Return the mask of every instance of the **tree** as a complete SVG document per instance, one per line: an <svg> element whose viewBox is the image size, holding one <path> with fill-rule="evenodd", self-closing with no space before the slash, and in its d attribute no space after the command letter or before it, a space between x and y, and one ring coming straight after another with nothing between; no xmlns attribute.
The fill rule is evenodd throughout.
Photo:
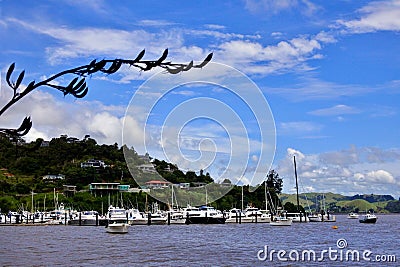
<svg viewBox="0 0 400 267"><path fill-rule="evenodd" d="M270 189L274 189L274 192L278 194L281 193L283 184L283 181L280 177L279 179L279 175L276 171L272 170L271 169L267 175L267 187Z"/></svg>

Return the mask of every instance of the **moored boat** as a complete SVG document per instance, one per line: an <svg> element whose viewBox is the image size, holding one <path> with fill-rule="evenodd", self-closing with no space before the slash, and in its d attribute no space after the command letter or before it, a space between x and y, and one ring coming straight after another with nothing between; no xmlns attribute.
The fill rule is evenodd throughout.
<svg viewBox="0 0 400 267"><path fill-rule="evenodd" d="M374 214L368 213L364 215L362 219L359 220L360 223L376 223L377 219L376 215Z"/></svg>
<svg viewBox="0 0 400 267"><path fill-rule="evenodd" d="M291 226L292 224L292 219L284 216L274 216L272 220L270 221L270 225L273 226Z"/></svg>
<svg viewBox="0 0 400 267"><path fill-rule="evenodd" d="M226 218L223 213L217 210L213 207L209 206L194 207L188 206L188 207L184 209L184 215L186 219L185 223L188 224L224 224L226 220Z"/></svg>
<svg viewBox="0 0 400 267"><path fill-rule="evenodd" d="M352 212L348 214L347 218L350 219L359 219L359 215L356 213L354 212Z"/></svg>
<svg viewBox="0 0 400 267"><path fill-rule="evenodd" d="M110 233L114 233L123 234L128 233L128 230L129 226L127 213L125 209L117 207L109 206L107 217L108 219L106 227L106 232Z"/></svg>

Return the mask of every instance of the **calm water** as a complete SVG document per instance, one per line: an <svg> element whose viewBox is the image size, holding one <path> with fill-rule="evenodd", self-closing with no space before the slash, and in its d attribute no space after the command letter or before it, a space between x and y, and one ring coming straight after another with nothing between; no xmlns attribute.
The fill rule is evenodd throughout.
<svg viewBox="0 0 400 267"><path fill-rule="evenodd" d="M372 225L361 224L356 220L347 219L346 216L337 216L337 223L316 223L294 224L290 227L273 227L267 224L249 224L197 225L131 226L128 234L123 235L107 234L104 227L57 226L0 226L0 266L7 266L196 266L400 266L400 215L378 215L378 222ZM285 258L289 259L289 252L295 258L295 250L301 254L304 250L314 250L318 258L323 250L333 249L332 259L338 258L335 262L326 254L324 262L310 261L280 261L276 253L262 261L258 259L257 252L268 246L268 254L273 250L287 250ZM340 251L343 255L349 250L358 250L361 256L364 250L369 250L373 253L367 257L374 261L376 255L396 255L396 262L377 263L360 260L360 262L340 260ZM345 239L348 246L339 250L336 242L340 239ZM332 229L332 225L337 225L339 229ZM264 258L264 253L259 253L260 258Z"/></svg>

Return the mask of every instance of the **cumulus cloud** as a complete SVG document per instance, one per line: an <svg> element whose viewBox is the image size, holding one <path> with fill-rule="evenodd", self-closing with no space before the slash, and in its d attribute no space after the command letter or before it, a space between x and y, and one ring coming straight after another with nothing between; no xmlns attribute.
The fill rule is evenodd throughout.
<svg viewBox="0 0 400 267"><path fill-rule="evenodd" d="M400 162L400 150L385 150L377 148L363 147L358 148L353 146L348 149L317 154L305 154L293 148L288 148L286 157L278 162L275 169L284 180L284 191L293 193L294 177L293 156L296 156L297 170L300 185L299 188L302 192L311 192L310 189L314 192L329 192L338 193L346 195L359 194L390 194L397 198L400 194L400 172L397 167Z"/></svg>
<svg viewBox="0 0 400 267"><path fill-rule="evenodd" d="M337 23L342 26L344 26L346 31L352 33L363 33L379 31L400 31L400 1L396 0L392 0L388 1L377 1L371 2L365 6L358 10L360 17L354 20L338 20Z"/></svg>

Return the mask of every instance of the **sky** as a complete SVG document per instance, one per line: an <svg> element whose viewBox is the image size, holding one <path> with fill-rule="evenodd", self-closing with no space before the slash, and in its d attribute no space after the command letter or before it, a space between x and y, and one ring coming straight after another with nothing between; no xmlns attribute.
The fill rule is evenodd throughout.
<svg viewBox="0 0 400 267"><path fill-rule="evenodd" d="M311 0L163 1L108 1L72 0L14 1L0 0L0 61L1 75L0 108L12 98L12 91L5 82L5 74L11 63L16 62L14 78L25 69L21 90L32 80L40 81L64 70L87 64L94 59L133 59L141 50L146 49L144 59L155 60L168 48L168 60L176 63L201 62L209 53L213 53L212 63L202 68L175 75L167 74L160 69L144 72L125 66L113 75L94 74L86 79L90 92L80 100L48 87L38 88L0 116L0 126L17 128L25 116L30 116L34 126L24 140L31 141L41 138L47 140L64 134L81 139L88 134L100 144L126 144L133 147L141 154L148 152L151 156L176 164L183 170L207 171L219 182L226 178L237 184L256 184L263 180L267 171L273 168L283 180L285 193L295 193L294 156L296 160L300 192L332 192L346 195L363 194L390 194L396 198L400 197L400 115L399 111L400 89L400 1L315 1ZM61 77L56 83L68 84L72 77Z"/></svg>

